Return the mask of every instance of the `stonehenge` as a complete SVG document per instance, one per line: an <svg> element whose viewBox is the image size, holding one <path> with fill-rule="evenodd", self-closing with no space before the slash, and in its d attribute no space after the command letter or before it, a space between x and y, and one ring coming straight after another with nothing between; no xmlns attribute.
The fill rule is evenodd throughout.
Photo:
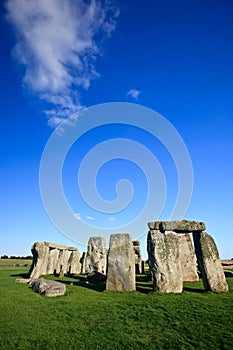
<svg viewBox="0 0 233 350"><path fill-rule="evenodd" d="M49 242L35 242L31 249L33 256L33 261L29 273L29 279L36 279L43 275L58 274L61 278L67 273L72 274L76 273L80 273L81 268L80 259L79 253L77 248L65 246Z"/></svg>
<svg viewBox="0 0 233 350"><path fill-rule="evenodd" d="M149 266L152 274L153 286L154 290L169 293L178 293L182 291L181 284L186 280L198 280L194 253L195 250L197 261L197 265L202 277L204 286L207 291L222 292L228 291L228 287L220 260L218 251L215 243L212 237L204 231L206 228L203 222L183 220L175 221L164 221L148 222L149 229L147 241L147 248L149 260ZM193 236L194 246L194 250L193 249L192 243L189 235L191 232ZM176 276L174 284L174 275Z"/></svg>
<svg viewBox="0 0 233 350"><path fill-rule="evenodd" d="M206 232L206 228L203 222L184 220L158 221L148 223L149 231L147 237L148 264L152 279L154 291L165 293L182 293L184 281L198 281L201 275L205 291L228 292L228 287L224 272L219 256L218 250L213 238ZM73 275L78 274L85 274L88 281L106 281L106 291L136 291L136 274L144 273L144 264L141 253L140 241L136 240L132 241L131 235L127 233L110 234L109 250L106 249L105 237L90 237L87 246L87 251L83 253L81 259L78 249L74 247L65 246L49 242L35 242L32 247L33 261L29 273L29 281L33 281L44 275L56 274L63 278L65 274Z"/></svg>

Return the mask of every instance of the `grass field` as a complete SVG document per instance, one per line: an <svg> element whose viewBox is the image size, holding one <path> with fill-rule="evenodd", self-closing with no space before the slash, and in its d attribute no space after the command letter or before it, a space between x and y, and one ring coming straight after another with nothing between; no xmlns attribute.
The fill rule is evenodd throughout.
<svg viewBox="0 0 233 350"><path fill-rule="evenodd" d="M82 283L82 275L74 278L65 277L62 281L66 283L67 291L65 296L54 298L47 298L33 292L28 285L18 284L14 282L16 278L25 277L29 267L12 266L8 267L0 262L0 349L20 349L24 350L45 349L67 350L78 349L117 349L209 349L233 349L233 278L227 279L231 292L222 294L205 292L201 281L193 283L184 283L184 293L178 295L168 294L161 294L152 292L152 284L146 275L137 277L137 292L106 292L104 283L90 284Z"/></svg>

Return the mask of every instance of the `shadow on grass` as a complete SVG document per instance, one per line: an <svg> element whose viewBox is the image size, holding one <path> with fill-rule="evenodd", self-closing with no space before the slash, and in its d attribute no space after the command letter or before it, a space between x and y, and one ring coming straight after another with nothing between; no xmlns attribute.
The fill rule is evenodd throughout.
<svg viewBox="0 0 233 350"><path fill-rule="evenodd" d="M183 286L183 291L189 292L200 293L206 293L206 290L204 289L198 288L184 287Z"/></svg>
<svg viewBox="0 0 233 350"><path fill-rule="evenodd" d="M153 291L153 287L151 283L151 285L147 285L138 283L136 283L136 291L141 292L139 293L147 294Z"/></svg>
<svg viewBox="0 0 233 350"><path fill-rule="evenodd" d="M41 278L51 279L64 284L67 285L79 286L85 288L98 292L102 292L106 290L106 281L95 281L87 278L86 275L76 275L72 276L68 275L65 275L64 278L59 278L58 276L50 275L46 275ZM145 274L143 275L136 275L136 291L144 294L148 294L153 291L153 284L151 280L151 274ZM206 293L204 286L200 286L200 282L184 283L183 290L184 292L199 293ZM29 277L28 273L20 273L16 274L10 274L11 277L28 279ZM185 285L186 283L189 285Z"/></svg>
<svg viewBox="0 0 233 350"><path fill-rule="evenodd" d="M27 273L22 273L18 274L12 274L9 276L13 277L20 278L25 278L25 279L29 278L29 274Z"/></svg>

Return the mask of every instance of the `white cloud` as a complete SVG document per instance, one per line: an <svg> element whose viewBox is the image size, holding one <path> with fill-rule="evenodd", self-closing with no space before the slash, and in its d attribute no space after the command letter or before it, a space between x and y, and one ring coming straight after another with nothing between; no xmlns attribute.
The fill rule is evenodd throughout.
<svg viewBox="0 0 233 350"><path fill-rule="evenodd" d="M127 93L127 97L130 97L136 100L138 100L138 98L141 93L142 92L136 89L130 89Z"/></svg>
<svg viewBox="0 0 233 350"><path fill-rule="evenodd" d="M78 110L81 105L79 88L88 89L91 80L99 76L94 67L96 59L101 53L101 45L104 39L110 36L115 27L119 11L113 5L113 0L75 0L9 0L6 2L7 16L8 20L14 25L17 41L13 51L14 58L25 67L23 83L26 88L47 105L46 114L51 124L56 124L60 119L66 118Z"/></svg>
<svg viewBox="0 0 233 350"><path fill-rule="evenodd" d="M74 217L78 220L81 220L81 214L79 213L74 213Z"/></svg>
<svg viewBox="0 0 233 350"><path fill-rule="evenodd" d="M87 216L85 217L89 220L95 220L95 218L91 216Z"/></svg>
<svg viewBox="0 0 233 350"><path fill-rule="evenodd" d="M117 219L114 217L109 217L109 221L115 221Z"/></svg>

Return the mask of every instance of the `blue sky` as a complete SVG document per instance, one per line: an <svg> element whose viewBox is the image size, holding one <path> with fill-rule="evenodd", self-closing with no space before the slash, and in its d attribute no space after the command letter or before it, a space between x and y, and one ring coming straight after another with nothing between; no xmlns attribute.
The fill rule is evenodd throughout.
<svg viewBox="0 0 233 350"><path fill-rule="evenodd" d="M30 255L30 247L36 241L49 241L70 245L78 245L81 251L86 249L62 233L51 221L44 208L39 188L39 171L42 154L47 142L59 123L83 108L105 103L116 102L139 104L158 112L171 123L183 139L191 158L194 178L192 198L184 218L205 222L209 233L215 238L222 258L233 258L233 237L232 233L233 193L232 175L233 168L233 5L231 0L177 1L89 1L37 1L10 0L1 2L0 41L1 78L0 82L1 140L0 176L1 234L0 255ZM132 126L112 123L111 125L101 126L87 132L72 146L64 164L62 176L64 192L77 220L81 219L94 227L82 233L87 237L96 234L95 226L114 229L132 219L135 212L139 213L146 201L147 179L143 171L129 160L119 158L108 162L100 170L96 178L96 186L101 196L107 201L112 201L116 198L115 183L121 179L129 178L134 188L134 200L126 209L114 214L99 213L85 204L80 196L77 180L78 169L86 153L103 141L122 138L131 139L143 144L156 156L164 173L167 191L165 205L159 219L169 219L176 197L178 184L176 168L170 154L161 142L145 131ZM84 190L90 186L90 173L82 186ZM145 254L145 236L141 240ZM152 221L159 218L150 216L147 221ZM119 145L119 152L125 147Z"/></svg>

